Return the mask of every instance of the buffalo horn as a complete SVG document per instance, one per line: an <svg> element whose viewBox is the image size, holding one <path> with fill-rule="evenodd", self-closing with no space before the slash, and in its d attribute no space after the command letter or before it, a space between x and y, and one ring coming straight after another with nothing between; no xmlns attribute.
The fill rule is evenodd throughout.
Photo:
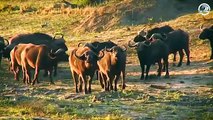
<svg viewBox="0 0 213 120"><path fill-rule="evenodd" d="M128 48L124 45L122 45L122 50L124 53L127 49Z"/></svg>
<svg viewBox="0 0 213 120"><path fill-rule="evenodd" d="M105 54L104 51L101 51L102 55L101 53L101 56L98 56L98 60L102 59L103 58Z"/></svg>
<svg viewBox="0 0 213 120"><path fill-rule="evenodd" d="M53 53L49 52L51 53L48 53L48 57L53 60L57 58L56 57ZM53 55L54 55L54 56L53 57Z"/></svg>
<svg viewBox="0 0 213 120"><path fill-rule="evenodd" d="M61 35L61 39L62 37L63 39L64 35L63 33L55 33L54 38L53 38L54 40L57 35Z"/></svg>
<svg viewBox="0 0 213 120"><path fill-rule="evenodd" d="M9 45L9 43L8 39L4 39L5 43L6 43L5 46Z"/></svg>
<svg viewBox="0 0 213 120"><path fill-rule="evenodd" d="M139 43L131 44L131 39L128 43L128 46L131 47L136 47L138 44Z"/></svg>
<svg viewBox="0 0 213 120"><path fill-rule="evenodd" d="M61 48L57 50L54 54L57 54L55 55L62 53L66 52L65 51L65 50Z"/></svg>
<svg viewBox="0 0 213 120"><path fill-rule="evenodd" d="M78 44L78 46L79 48L82 44L80 41Z"/></svg>
<svg viewBox="0 0 213 120"><path fill-rule="evenodd" d="M200 27L201 32L203 29L204 24L203 23Z"/></svg>
<svg viewBox="0 0 213 120"><path fill-rule="evenodd" d="M150 44L146 44L147 41L144 41L143 44L148 47L151 46L151 42L148 43Z"/></svg>
<svg viewBox="0 0 213 120"><path fill-rule="evenodd" d="M74 52L75 57L81 60L85 60L86 56L85 58L85 53L80 56L78 56L76 52L78 50L76 49L72 52Z"/></svg>

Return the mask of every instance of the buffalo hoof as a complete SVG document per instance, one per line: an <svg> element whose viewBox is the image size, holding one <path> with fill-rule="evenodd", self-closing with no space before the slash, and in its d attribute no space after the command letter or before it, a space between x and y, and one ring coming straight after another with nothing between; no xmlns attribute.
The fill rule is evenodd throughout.
<svg viewBox="0 0 213 120"><path fill-rule="evenodd" d="M186 65L190 65L190 61L189 63L188 61Z"/></svg>
<svg viewBox="0 0 213 120"><path fill-rule="evenodd" d="M51 85L55 85L55 83L54 82L50 82Z"/></svg>
<svg viewBox="0 0 213 120"><path fill-rule="evenodd" d="M170 76L169 75L165 75L165 77L167 80Z"/></svg>
<svg viewBox="0 0 213 120"><path fill-rule="evenodd" d="M146 75L145 80L148 80L148 76L147 77Z"/></svg>
<svg viewBox="0 0 213 120"><path fill-rule="evenodd" d="M141 76L140 80L144 80L144 76Z"/></svg>
<svg viewBox="0 0 213 120"><path fill-rule="evenodd" d="M180 63L176 66L179 67L183 64Z"/></svg>

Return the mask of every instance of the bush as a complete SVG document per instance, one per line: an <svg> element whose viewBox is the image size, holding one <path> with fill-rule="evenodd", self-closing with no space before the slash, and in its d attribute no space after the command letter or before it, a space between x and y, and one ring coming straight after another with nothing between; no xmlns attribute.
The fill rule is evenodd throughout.
<svg viewBox="0 0 213 120"><path fill-rule="evenodd" d="M85 6L91 4L91 0L73 0L72 3L77 5L80 6Z"/></svg>

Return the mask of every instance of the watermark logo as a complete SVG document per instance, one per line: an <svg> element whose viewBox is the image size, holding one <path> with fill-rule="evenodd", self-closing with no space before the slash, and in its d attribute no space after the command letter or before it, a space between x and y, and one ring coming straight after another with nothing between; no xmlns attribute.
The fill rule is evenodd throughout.
<svg viewBox="0 0 213 120"><path fill-rule="evenodd" d="M209 5L207 3L203 3L201 4L200 4L198 8L198 12L203 15L208 15L211 9Z"/></svg>

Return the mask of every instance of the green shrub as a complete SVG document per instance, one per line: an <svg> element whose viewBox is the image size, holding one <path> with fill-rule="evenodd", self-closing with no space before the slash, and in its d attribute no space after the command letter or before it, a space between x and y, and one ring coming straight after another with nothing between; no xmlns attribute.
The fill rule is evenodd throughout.
<svg viewBox="0 0 213 120"><path fill-rule="evenodd" d="M72 3L77 5L80 6L85 6L91 4L91 0L73 0Z"/></svg>

